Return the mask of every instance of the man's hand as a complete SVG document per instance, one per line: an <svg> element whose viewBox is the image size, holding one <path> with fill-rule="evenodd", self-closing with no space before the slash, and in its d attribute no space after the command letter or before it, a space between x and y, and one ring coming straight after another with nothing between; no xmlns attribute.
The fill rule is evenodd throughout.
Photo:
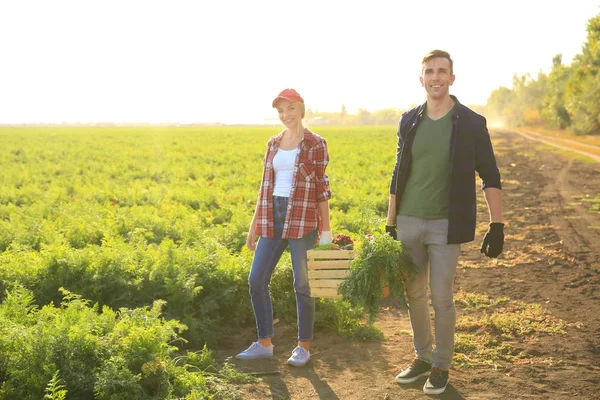
<svg viewBox="0 0 600 400"><path fill-rule="evenodd" d="M395 225L386 225L385 230L386 233L390 235L393 239L397 240L397 230Z"/></svg>
<svg viewBox="0 0 600 400"><path fill-rule="evenodd" d="M494 223L490 223L488 232L485 234L483 242L480 251L490 258L494 258L499 256L503 249L504 239L504 235L503 231L504 225L503 223L496 222Z"/></svg>
<svg viewBox="0 0 600 400"><path fill-rule="evenodd" d="M319 240L319 245L321 245L330 244L332 241L332 235L331 231L322 231Z"/></svg>

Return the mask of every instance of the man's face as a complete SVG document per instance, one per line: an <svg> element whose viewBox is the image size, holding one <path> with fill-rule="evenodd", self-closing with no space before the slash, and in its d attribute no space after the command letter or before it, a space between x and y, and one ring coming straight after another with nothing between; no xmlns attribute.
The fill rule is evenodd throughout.
<svg viewBox="0 0 600 400"><path fill-rule="evenodd" d="M422 70L422 75L420 78L421 83L427 92L428 98L438 100L449 96L449 87L453 84L455 77L451 71L450 61L448 59L441 57L435 57L423 63Z"/></svg>

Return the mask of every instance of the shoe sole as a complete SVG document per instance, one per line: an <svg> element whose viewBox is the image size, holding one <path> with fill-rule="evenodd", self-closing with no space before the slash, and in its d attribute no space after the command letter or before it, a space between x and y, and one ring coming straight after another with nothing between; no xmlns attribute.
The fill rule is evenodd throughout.
<svg viewBox="0 0 600 400"><path fill-rule="evenodd" d="M448 383L442 388L432 389L426 389L424 386L423 391L426 394L434 395L441 394L445 391L446 388Z"/></svg>
<svg viewBox="0 0 600 400"><path fill-rule="evenodd" d="M250 357L240 356L242 357L235 356L235 359L240 360L250 360L266 358L273 357L273 355L264 355L260 356L248 356Z"/></svg>
<svg viewBox="0 0 600 400"><path fill-rule="evenodd" d="M427 371L425 372L420 374L414 377L410 378L396 378L396 382L403 384L412 383L418 380L419 378L424 377L429 375L429 371Z"/></svg>
<svg viewBox="0 0 600 400"><path fill-rule="evenodd" d="M290 362L288 359L287 364L295 367L302 367L306 365L310 360L310 359L308 360L304 363L298 363Z"/></svg>

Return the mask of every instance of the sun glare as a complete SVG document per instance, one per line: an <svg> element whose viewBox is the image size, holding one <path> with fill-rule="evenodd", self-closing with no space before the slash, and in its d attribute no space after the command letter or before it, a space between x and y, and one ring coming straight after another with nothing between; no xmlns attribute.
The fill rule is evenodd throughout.
<svg viewBox="0 0 600 400"><path fill-rule="evenodd" d="M366 5L352 2L307 0L300 7L296 2L281 3L270 0L217 2L183 0L170 3L135 0L128 1L108 0L95 4L75 0L0 2L0 38L0 51L3 61L0 77L0 123L153 122L211 122L256 123L275 116L270 107L272 96L288 86L297 89L307 101L307 106L322 112L339 112L343 103L350 113L362 108L372 112L389 108L405 109L425 98L419 79L421 58L433 48L446 49L454 57L456 81L451 90L463 104L485 104L490 92L501 86L511 87L513 75L551 69L553 56L562 52L565 64L580 51L586 37L586 21L599 12L598 1L579 2L578 6L565 8L560 2L506 0L495 5L494 18L489 18L488 10L467 0L447 1L431 0L426 7L436 12L428 14L427 22L407 16L422 14L422 4L377 0ZM482 56L480 49L488 49L493 58ZM544 18L530 18L544 8Z"/></svg>

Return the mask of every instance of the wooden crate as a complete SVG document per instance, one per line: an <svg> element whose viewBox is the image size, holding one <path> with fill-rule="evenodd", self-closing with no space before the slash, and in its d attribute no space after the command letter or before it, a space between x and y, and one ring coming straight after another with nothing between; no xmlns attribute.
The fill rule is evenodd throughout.
<svg viewBox="0 0 600 400"><path fill-rule="evenodd" d="M338 286L350 275L350 263L354 258L354 252L350 250L307 250L308 264L308 271L309 283L312 297L331 298L341 298L342 296L338 294Z"/></svg>
<svg viewBox="0 0 600 400"><path fill-rule="evenodd" d="M338 286L350 275L350 263L354 258L354 251L348 250L307 250L309 284L311 291L311 297L332 298L339 298L343 297L338 293ZM382 278L382 299L386 298L390 296L390 290L386 283Z"/></svg>

